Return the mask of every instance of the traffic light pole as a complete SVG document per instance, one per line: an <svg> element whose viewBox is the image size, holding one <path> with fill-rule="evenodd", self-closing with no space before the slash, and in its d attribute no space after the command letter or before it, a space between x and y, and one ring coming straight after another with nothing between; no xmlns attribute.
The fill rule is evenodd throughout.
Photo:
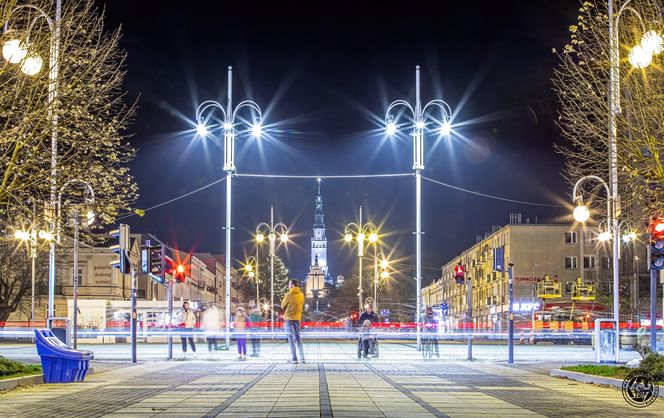
<svg viewBox="0 0 664 418"><path fill-rule="evenodd" d="M173 359L173 347L172 343L173 343L172 331L171 324L172 326L173 304L173 276L170 281L168 281L167 287L168 309L169 320L168 323L168 335L167 339L168 343L168 359ZM163 274L165 275L165 271Z"/></svg>
<svg viewBox="0 0 664 418"><path fill-rule="evenodd" d="M467 322L467 326L466 330L467 334L467 360L471 361L473 360L472 353L472 341L471 328L473 324L472 299L472 285L471 278L467 276L466 280L467 284L467 297L468 303Z"/></svg>
<svg viewBox="0 0 664 418"><path fill-rule="evenodd" d="M73 249L73 267L72 271L73 287L73 345L74 349L77 349L78 307L77 301L78 295L78 257L79 235L79 224L78 209L74 206L73 213L74 228Z"/></svg>
<svg viewBox="0 0 664 418"><path fill-rule="evenodd" d="M650 269L650 346L653 352L657 352L656 330L657 330L656 316L657 288L657 282L658 270L651 266Z"/></svg>
<svg viewBox="0 0 664 418"><path fill-rule="evenodd" d="M514 347L513 343L514 337L514 324L513 301L513 265L511 262L508 267L508 280L509 302L509 310L508 333L508 364L514 363Z"/></svg>
<svg viewBox="0 0 664 418"><path fill-rule="evenodd" d="M130 273L131 275L131 320L130 324L131 338L131 359L132 363L137 363L137 310L136 308L137 276L135 267L132 264Z"/></svg>

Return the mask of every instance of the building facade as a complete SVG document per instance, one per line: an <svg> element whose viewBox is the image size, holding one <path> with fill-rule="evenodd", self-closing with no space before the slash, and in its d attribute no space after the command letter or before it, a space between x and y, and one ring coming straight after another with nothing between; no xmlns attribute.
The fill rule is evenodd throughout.
<svg viewBox="0 0 664 418"><path fill-rule="evenodd" d="M546 303L562 306L571 305L571 287L568 283L576 281L580 277L584 281L595 283L610 275L609 247L597 240L597 229L569 224L508 224L485 236L474 245L442 265L440 278L422 290L423 304L436 307L446 305L448 326L454 328L468 320L468 282L472 287L472 322L477 329L502 330L506 323L509 305L507 264L513 263L514 285L514 309L518 319L531 319L534 313L545 308ZM554 299L543 299L538 296L536 283L547 275L561 284L561 296ZM505 272L493 271L494 248L504 248ZM457 285L454 269L460 262L465 268L466 283Z"/></svg>
<svg viewBox="0 0 664 418"><path fill-rule="evenodd" d="M225 269L222 255L203 253L192 254L165 246L166 260L165 282L161 284L146 274L137 273L137 309L140 323L145 327L165 325L168 321L168 286L172 284L173 313L177 313L185 300L196 309L213 305L223 312L225 305ZM131 276L122 274L109 264L118 256L107 247L81 247L78 252L78 273L77 302L79 311L78 324L80 328L103 330L108 327L126 323L130 310L131 288ZM55 316L73 318L73 262L72 247L66 248L58 258L55 306ZM132 234L130 258L140 268L140 248L149 239L153 245L165 245L153 236L145 234ZM246 300L246 295L240 294L242 286L234 286L238 280L237 271L231 271L231 311L235 310L239 303ZM47 289L39 289L35 318L44 318L47 310ZM185 272L184 281L174 281L169 267L183 264ZM9 320L27 320L25 312L17 311Z"/></svg>

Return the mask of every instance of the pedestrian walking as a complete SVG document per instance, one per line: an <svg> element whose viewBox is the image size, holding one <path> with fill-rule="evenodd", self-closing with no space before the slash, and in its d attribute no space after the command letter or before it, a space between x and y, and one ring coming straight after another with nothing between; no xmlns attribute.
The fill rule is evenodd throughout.
<svg viewBox="0 0 664 418"><path fill-rule="evenodd" d="M300 354L299 362L305 363L304 353L300 333L300 324L304 302L304 296L300 289L298 279L291 279L289 282L289 290L281 301L281 307L284 311L285 329L288 338L291 355L291 360L288 362L297 364L298 360L295 346L296 344Z"/></svg>
<svg viewBox="0 0 664 418"><path fill-rule="evenodd" d="M204 311L203 318L203 326L206 337L208 344L208 351L210 352L218 350L218 336L220 327L219 314L218 308L214 305Z"/></svg>
<svg viewBox="0 0 664 418"><path fill-rule="evenodd" d="M251 357L259 357L260 353L261 336L261 332L264 320L259 306L257 304L251 311L250 319L251 327L251 340L252 352Z"/></svg>
<svg viewBox="0 0 664 418"><path fill-rule="evenodd" d="M246 360L246 350L247 352L246 341L247 337L246 333L250 326L249 319L246 315L244 308L238 307L236 311L235 322L235 334L237 343L238 355L239 353L238 360Z"/></svg>
<svg viewBox="0 0 664 418"><path fill-rule="evenodd" d="M196 318L194 313L190 310L188 302L184 302L182 308L182 309L178 315L178 323L183 332L181 335L182 350L186 357L187 354L187 339L191 347L192 352L195 356L196 348L193 333L195 326L196 322Z"/></svg>

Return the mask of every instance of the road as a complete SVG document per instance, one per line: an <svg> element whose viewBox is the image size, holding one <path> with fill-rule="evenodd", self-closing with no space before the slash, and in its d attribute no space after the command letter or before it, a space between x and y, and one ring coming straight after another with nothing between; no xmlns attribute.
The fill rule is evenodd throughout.
<svg viewBox="0 0 664 418"><path fill-rule="evenodd" d="M591 346L541 344L534 345L515 345L515 362L520 363L554 362L567 363L594 362L594 352ZM357 361L356 343L352 341L308 340L304 344L306 358L312 361L337 362ZM420 360L421 356L416 350L413 342L398 342L380 341L380 357L375 361L388 363L392 362ZM130 345L125 343L114 344L79 344L79 348L93 351L97 360L125 361L130 359ZM475 343L473 347L473 358L482 361L507 362L507 346L503 344ZM283 341L270 342L264 341L261 346L261 355L258 359L250 357L250 361L257 362L285 361L289 358L287 342ZM32 344L14 344L2 343L0 347L0 356L27 361L38 361L36 350ZM139 361L158 361L167 359L167 344L152 344L139 343L137 349ZM218 361L233 361L237 355L234 342L229 351L208 352L206 343L201 340L197 345L197 358L201 360ZM463 360L467 358L467 345L462 343L440 343L440 361ZM174 338L173 353L175 358L184 358L178 338ZM621 360L627 361L638 357L638 353L631 351L621 351ZM252 344L248 343L249 355Z"/></svg>

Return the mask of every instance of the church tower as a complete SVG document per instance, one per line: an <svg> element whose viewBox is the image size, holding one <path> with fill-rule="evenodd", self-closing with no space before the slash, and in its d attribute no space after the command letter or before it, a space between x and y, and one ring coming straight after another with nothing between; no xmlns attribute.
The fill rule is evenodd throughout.
<svg viewBox="0 0 664 418"><path fill-rule="evenodd" d="M327 252L327 241L325 231L326 230L324 221L323 206L321 191L321 181L320 177L317 181L317 194L315 202L314 220L313 229L313 235L311 239L311 266L320 266L325 277L328 275Z"/></svg>

